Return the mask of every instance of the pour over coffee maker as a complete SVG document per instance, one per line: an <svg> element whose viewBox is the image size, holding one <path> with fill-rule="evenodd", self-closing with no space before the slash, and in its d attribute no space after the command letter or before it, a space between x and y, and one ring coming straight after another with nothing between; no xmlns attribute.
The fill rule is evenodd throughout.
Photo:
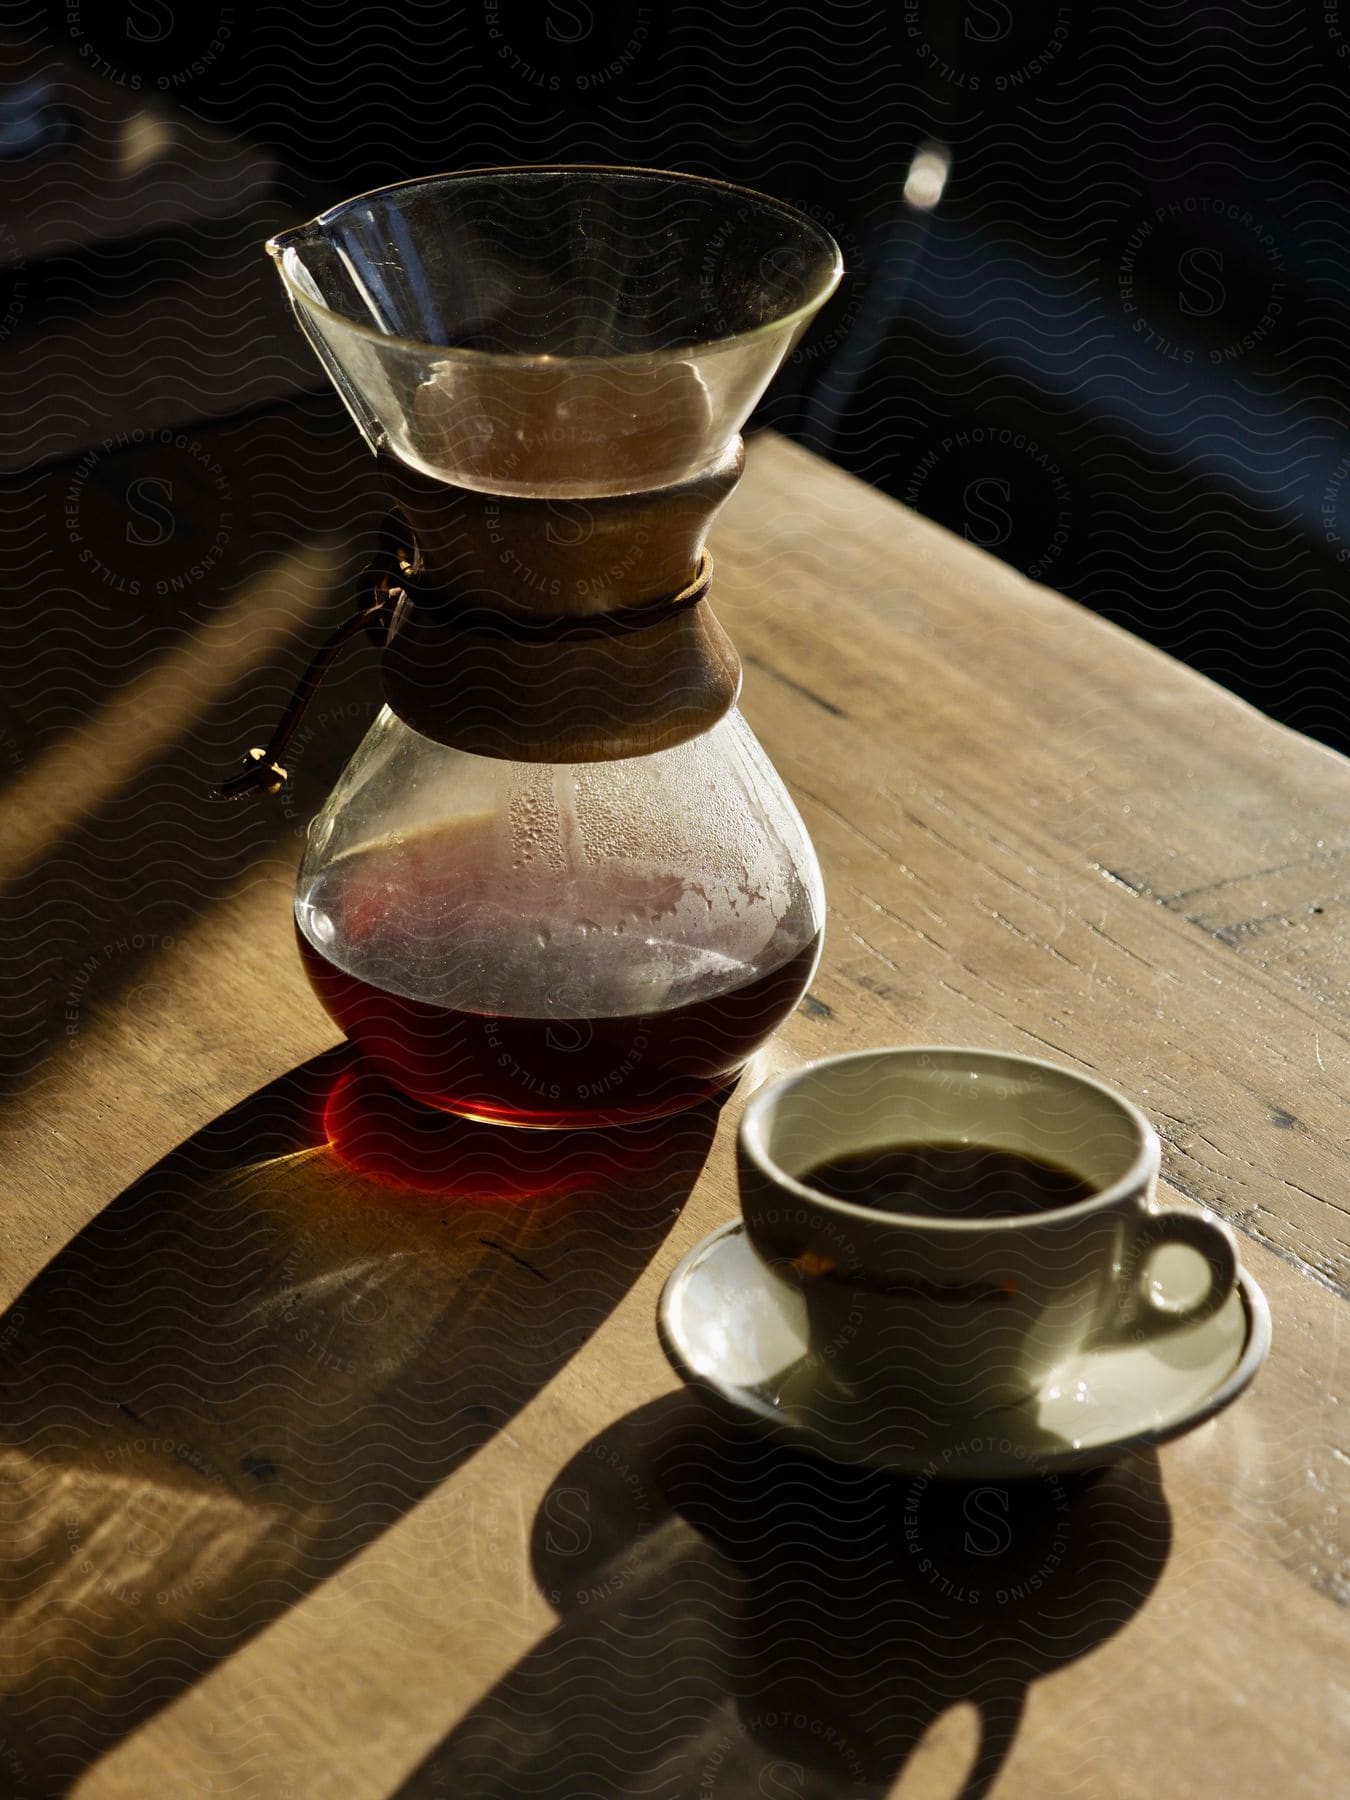
<svg viewBox="0 0 1350 1800"><path fill-rule="evenodd" d="M805 215L744 189L657 171L582 167L488 170L405 183L350 200L268 244L301 326L385 472L392 509L364 608L318 656L277 734L222 791L275 790L298 713L341 640L363 624L382 640L385 706L310 827L294 902L298 948L318 998L376 1072L419 1100L460 1115L523 1127L608 1125L680 1110L723 1087L801 999L818 962L825 906L817 860L795 806L737 709L740 661L707 602L713 571L704 536L742 470L740 428L783 358L840 278L838 246Z"/></svg>

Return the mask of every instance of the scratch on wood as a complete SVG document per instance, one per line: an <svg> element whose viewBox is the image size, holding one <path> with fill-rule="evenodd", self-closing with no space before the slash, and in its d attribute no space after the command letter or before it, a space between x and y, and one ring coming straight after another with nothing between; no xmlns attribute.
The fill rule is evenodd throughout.
<svg viewBox="0 0 1350 1800"><path fill-rule="evenodd" d="M1167 911L1180 917L1229 949L1241 950L1246 943L1274 929L1292 928L1297 921L1283 913L1267 913L1217 926L1208 923L1202 914L1183 911L1183 902L1239 883L1277 874L1306 862L1322 859L1333 853L1320 853L1319 858L1306 858L1272 868L1233 876L1199 887L1164 895L1152 889L1146 877L1108 868L1098 863L1088 864L1103 877L1134 895L1150 899Z"/></svg>
<svg viewBox="0 0 1350 1800"><path fill-rule="evenodd" d="M1057 1044L1030 1030L1024 1023L1020 1023L1019 1028L1036 1042L1050 1049L1057 1055L1065 1057L1095 1071L1095 1067L1078 1053L1071 1051L1064 1046Z"/></svg>
<svg viewBox="0 0 1350 1800"><path fill-rule="evenodd" d="M881 914L906 929L918 931L920 935L927 935L906 916L896 912L861 889L855 887L850 892L873 911ZM932 922L945 930L948 926L948 920L921 902L922 909ZM928 938L940 948L946 950L936 939Z"/></svg>
<svg viewBox="0 0 1350 1800"><path fill-rule="evenodd" d="M1346 847L1338 846L1331 849L1324 848L1279 864L1258 870L1242 872L1188 889L1160 897L1162 904L1172 908L1176 903L1249 881L1280 875L1312 863L1325 863L1344 853Z"/></svg>
<svg viewBox="0 0 1350 1800"><path fill-rule="evenodd" d="M891 910L873 899L861 890L854 888L852 893L873 911L879 913L903 929L912 933L945 955L952 954L946 945L909 919ZM925 909L938 925L946 928L947 922L926 908Z"/></svg>
<svg viewBox="0 0 1350 1800"><path fill-rule="evenodd" d="M915 873L902 862L898 861L892 851L862 830L860 826L827 798L814 790L798 776L794 777L793 788L794 792L809 799L830 817L898 870L912 877Z"/></svg>
<svg viewBox="0 0 1350 1800"><path fill-rule="evenodd" d="M481 1245L494 1249L505 1256L518 1266L529 1272L542 1282L549 1282L549 1276L495 1238L480 1237L478 1241Z"/></svg>
<svg viewBox="0 0 1350 1800"><path fill-rule="evenodd" d="M1186 914L1187 922L1197 925L1219 941L1233 948L1238 948L1244 940L1261 935L1273 926L1291 926L1293 921L1283 914L1267 914L1217 927L1208 926L1200 915Z"/></svg>
<svg viewBox="0 0 1350 1800"><path fill-rule="evenodd" d="M1280 1177L1283 1185L1319 1204L1324 1205L1350 1218L1350 1208L1339 1204L1321 1195L1316 1194L1286 1177Z"/></svg>
<svg viewBox="0 0 1350 1800"><path fill-rule="evenodd" d="M884 953L871 944L859 933L851 927L846 926L849 935L870 954L875 957L888 968L898 975L901 971L898 964L886 957Z"/></svg>
<svg viewBox="0 0 1350 1800"><path fill-rule="evenodd" d="M742 661L763 672L788 689L795 692L832 716L843 719L849 716L841 707L817 694L804 684L784 674L772 665L751 653L742 652Z"/></svg>
<svg viewBox="0 0 1350 1800"><path fill-rule="evenodd" d="M1081 1055L1049 1040L1030 1029L1022 1018L1008 1016L987 1002L958 988L943 977L938 980L940 986L967 1003L981 1008L1003 1023L1012 1027L1055 1053L1096 1072L1094 1065ZM976 973L967 967L966 972L972 974ZM1057 1024L1061 1021L1052 1020L1051 1024Z"/></svg>
<svg viewBox="0 0 1350 1800"><path fill-rule="evenodd" d="M1093 862L1090 866L1106 879L1134 895L1155 898L1144 877L1111 869Z"/></svg>
<svg viewBox="0 0 1350 1800"><path fill-rule="evenodd" d="M1165 973L1156 969L1151 961L1115 938L1101 926L1083 917L1080 922L1089 930L1109 943L1113 948L1130 957L1155 974Z"/></svg>
<svg viewBox="0 0 1350 1800"><path fill-rule="evenodd" d="M991 915L998 923L1022 940L1074 967L1078 967L1073 958L1066 956L1053 944L1041 937L1026 931L996 909L991 907Z"/></svg>

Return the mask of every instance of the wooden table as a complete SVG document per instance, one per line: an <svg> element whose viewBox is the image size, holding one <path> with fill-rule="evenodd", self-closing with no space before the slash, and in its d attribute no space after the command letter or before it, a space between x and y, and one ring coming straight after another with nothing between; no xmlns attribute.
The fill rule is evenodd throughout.
<svg viewBox="0 0 1350 1800"><path fill-rule="evenodd" d="M762 438L715 534L718 609L746 659L745 711L797 799L820 851L831 907L816 988L728 1103L564 1159L482 1132L402 1147L407 1181L389 1179L390 1128L362 1113L292 951L289 894L301 827L375 710L374 654L357 652L296 744L293 795L228 809L206 789L264 731L306 649L344 611L380 502L346 420L322 400L119 451L12 489L4 703L7 1086L0 1381L2 1783L19 1796L659 1796L831 1795L1328 1796L1350 1766L1345 1387L1349 775L1344 762L798 449ZM809 1473L726 1440L671 1377L652 1328L657 1291L679 1255L736 1208L730 1145L746 1090L807 1058L888 1040L980 1043L1052 1056L1124 1087L1159 1124L1169 1187L1230 1219L1275 1315L1271 1362L1235 1408L1160 1452L1000 1503L1003 1549L959 1543L940 1508L923 1514L942 1580L905 1567L896 1492L871 1477Z"/></svg>

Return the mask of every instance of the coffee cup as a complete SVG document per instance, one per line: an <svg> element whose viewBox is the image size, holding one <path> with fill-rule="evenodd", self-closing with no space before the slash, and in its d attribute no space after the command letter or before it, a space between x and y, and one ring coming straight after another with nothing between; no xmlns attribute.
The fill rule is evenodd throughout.
<svg viewBox="0 0 1350 1800"><path fill-rule="evenodd" d="M1090 1348L1135 1346L1179 1331L1216 1313L1234 1290L1239 1265L1233 1235L1213 1214L1158 1205L1159 1141L1140 1109L1101 1082L1045 1060L978 1049L900 1047L867 1050L819 1061L778 1079L751 1097L738 1133L738 1169L746 1232L763 1263L805 1301L812 1353L847 1389L870 1400L982 1411L1029 1400L1074 1356ZM864 1204L812 1187L811 1173L834 1160L918 1143L1046 1163L1074 1179L1080 1197L1065 1205L1036 1203L997 1217ZM1157 1252L1182 1245L1194 1256L1168 1256L1168 1292L1157 1283ZM1194 1271L1192 1282L1175 1294L1177 1264Z"/></svg>

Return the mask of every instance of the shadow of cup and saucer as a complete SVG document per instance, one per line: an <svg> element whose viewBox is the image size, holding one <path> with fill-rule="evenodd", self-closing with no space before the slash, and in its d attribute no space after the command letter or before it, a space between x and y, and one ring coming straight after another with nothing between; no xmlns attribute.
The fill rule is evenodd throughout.
<svg viewBox="0 0 1350 1800"><path fill-rule="evenodd" d="M559 1476L536 1519L533 1566L561 1621L407 1782L400 1800L452 1796L788 1796L880 1800L938 1718L963 1702L977 1709L980 1739L963 1769L947 1758L950 1789L968 1800L987 1794L1010 1752L1031 1683L1105 1641L1141 1607L1166 1564L1171 1530L1154 1445L1225 1406L1255 1373L1270 1341L1268 1311L1218 1221L1155 1206L1158 1142L1140 1113L1101 1085L1035 1059L939 1050L862 1052L797 1071L753 1097L737 1141L745 1218L714 1231L670 1275L658 1310L663 1347L691 1390L630 1415L592 1442ZM800 1178L831 1152L865 1150L904 1138L996 1145L1000 1154L1052 1154L1090 1190L1079 1204L1022 1218L923 1219L835 1201Z"/></svg>
<svg viewBox="0 0 1350 1800"><path fill-rule="evenodd" d="M979 1717L976 1749L944 1748L938 1790L973 1800L989 1792L1013 1745L1030 1685L1108 1640L1142 1607L1165 1565L1172 1535L1155 1452L1145 1451L1089 1475L1024 1467L1016 1480L904 1476L819 1458L719 1416L683 1392L628 1415L594 1439L559 1474L534 1521L533 1572L561 1621L456 1728L399 1791L398 1800L559 1800L582 1793L599 1800L641 1795L687 1800L805 1797L809 1800L881 1800L933 1726L953 1708L970 1705Z"/></svg>

